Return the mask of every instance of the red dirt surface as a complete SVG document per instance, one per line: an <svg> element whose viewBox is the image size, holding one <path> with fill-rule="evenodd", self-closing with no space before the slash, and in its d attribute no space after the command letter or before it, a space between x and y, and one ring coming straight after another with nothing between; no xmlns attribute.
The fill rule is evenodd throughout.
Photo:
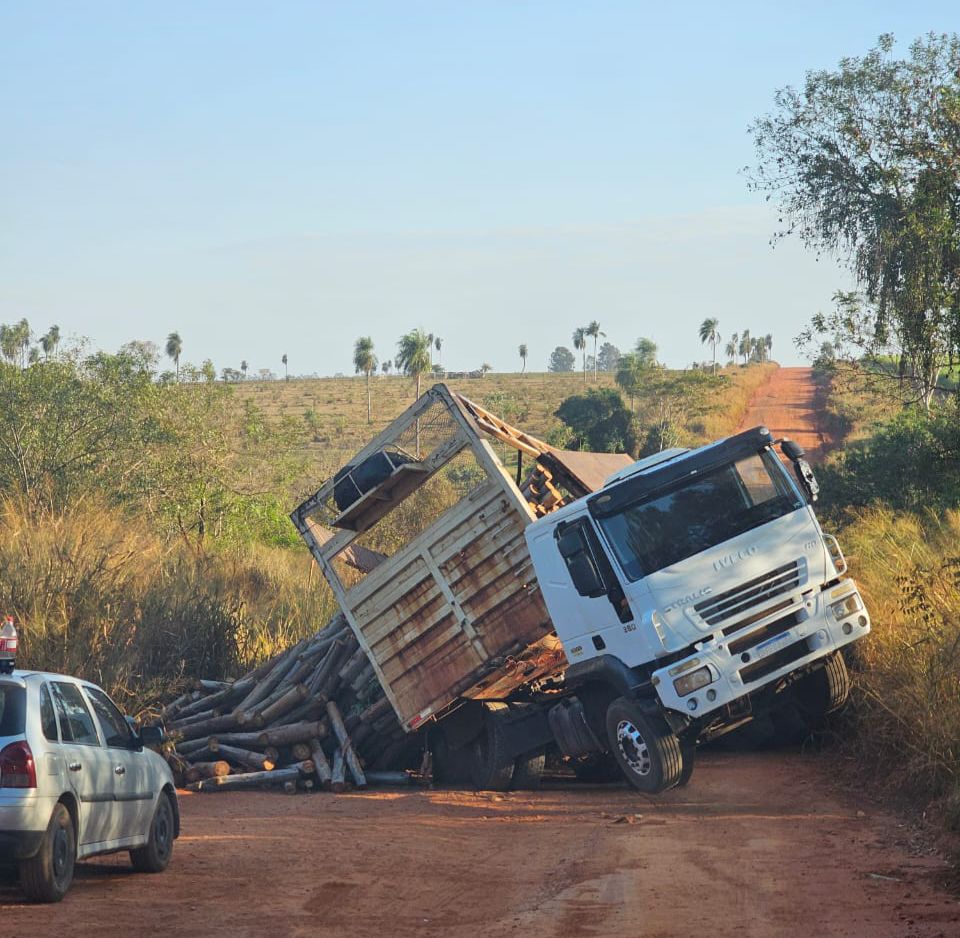
<svg viewBox="0 0 960 938"><path fill-rule="evenodd" d="M792 367L775 369L769 381L755 392L739 429L743 430L759 425L766 425L776 437L789 437L805 448L812 461L822 458L834 442L827 437L822 430L817 407L817 387L810 368Z"/></svg>
<svg viewBox="0 0 960 938"><path fill-rule="evenodd" d="M946 869L943 861L912 848L909 830L861 797L838 793L825 758L783 752L758 754L708 753L701 760L690 787L650 799L622 787L565 785L536 793L491 794L456 791L380 791L354 795L255 793L193 795L182 798L183 830L168 872L155 876L131 873L123 855L81 863L73 889L58 906L25 906L13 884L0 889L0 933L6 938L39 938L162 935L371 938L434 935L452 938L615 936L623 938L705 935L742 938L952 938L960 934L960 903L937 886Z"/></svg>

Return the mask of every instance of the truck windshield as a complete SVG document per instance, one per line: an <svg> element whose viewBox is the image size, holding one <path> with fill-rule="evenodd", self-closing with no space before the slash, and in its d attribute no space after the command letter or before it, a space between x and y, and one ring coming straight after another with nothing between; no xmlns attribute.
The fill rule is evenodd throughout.
<svg viewBox="0 0 960 938"><path fill-rule="evenodd" d="M661 491L628 504L622 510L597 520L628 578L634 580L669 566L802 507L803 502L790 484L777 457L767 449L684 479Z"/></svg>
<svg viewBox="0 0 960 938"><path fill-rule="evenodd" d="M0 682L0 737L17 736L23 734L25 729L25 689L16 683Z"/></svg>

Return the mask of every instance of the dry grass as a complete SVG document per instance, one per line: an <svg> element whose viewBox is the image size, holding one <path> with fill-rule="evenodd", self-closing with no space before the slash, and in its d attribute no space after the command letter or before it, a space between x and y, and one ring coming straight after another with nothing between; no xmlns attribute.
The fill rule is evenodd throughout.
<svg viewBox="0 0 960 938"><path fill-rule="evenodd" d="M138 521L101 504L77 504L62 514L31 519L16 503L8 501L0 505L0 608L15 615L21 634L20 665L80 675L101 684L133 710L177 682L199 676L216 678L239 674L256 661L322 627L333 614L333 600L327 588L316 589L317 579L306 553L255 546L201 557L181 544L165 545Z"/></svg>
<svg viewBox="0 0 960 938"><path fill-rule="evenodd" d="M270 418L292 417L302 424L302 441L310 456L310 475L303 485L303 492L331 474L414 401L414 383L403 376L380 376L371 379L373 423L366 423L366 383L362 377L298 379L288 381L246 382L236 385L236 396L239 403L250 400ZM571 395L583 393L586 387L616 387L612 373L600 373L596 384L591 373L584 382L582 373L489 374L482 378L448 379L447 385L533 435L547 439L562 426L554 414L562 401ZM727 380L718 384L713 410L695 428L696 442L707 442L735 431L754 390L768 379L775 365L753 365L720 370Z"/></svg>
<svg viewBox="0 0 960 938"><path fill-rule="evenodd" d="M843 531L843 544L849 555L851 572L860 584L873 619L873 632L858 648L861 667L851 715L859 731L849 739L868 772L897 788L917 795L945 796L949 822L960 829L960 511L949 511L941 516L898 513L879 507L857 513Z"/></svg>

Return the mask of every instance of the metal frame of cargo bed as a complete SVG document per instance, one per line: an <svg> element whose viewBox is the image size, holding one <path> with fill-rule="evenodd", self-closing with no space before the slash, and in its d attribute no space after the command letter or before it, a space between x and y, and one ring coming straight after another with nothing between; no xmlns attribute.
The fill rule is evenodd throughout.
<svg viewBox="0 0 960 938"><path fill-rule="evenodd" d="M483 435L491 429L480 425L469 409L474 407L483 421L485 412L454 394L444 384L435 385L351 459L355 466L376 453L396 444L404 433L416 427L430 409L440 404L449 412L457 431L421 462L399 467L394 473L341 512L332 523L342 528L331 536L314 522L310 515L329 508L337 480L332 477L290 515L320 567L404 728L411 731L450 703L411 714L395 694L391 676L385 673L357 612L371 591L370 578L387 594L400 588L394 584L415 564L423 563L458 622L452 623L449 631L459 628L473 646L488 675L504 666L504 648L488 649L473 627L473 620L452 589L431 550L431 538L436 538L447 528L459 523L485 537L489 532L481 526L493 524L481 515L472 523L470 499L473 494L452 507L390 557L371 569L366 580L346 589L333 564L336 558L349 559L355 541L468 447L488 479L476 488L489 504L492 494L483 490L488 482L494 486L495 499L505 499L501 509L509 524L509 514L516 513L522 529L537 517L534 511ZM521 658L524 681L554 671L565 662L554 637L531 566L529 580L514 587L523 608L517 616L528 632L507 667L516 669ZM504 685L504 678L477 682L478 670L473 671L468 686L457 688L460 695L485 684L503 687L507 693L519 683L515 677ZM532 625L542 609L542 626ZM539 630L543 643L529 640ZM515 531L512 550L517 551Z"/></svg>

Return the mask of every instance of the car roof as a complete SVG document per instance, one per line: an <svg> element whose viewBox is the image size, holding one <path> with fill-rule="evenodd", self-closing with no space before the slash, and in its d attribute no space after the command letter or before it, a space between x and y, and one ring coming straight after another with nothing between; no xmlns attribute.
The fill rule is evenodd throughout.
<svg viewBox="0 0 960 938"><path fill-rule="evenodd" d="M12 678L24 683L45 680L65 680L77 683L85 686L98 687L95 684L75 676L52 672L16 669L10 674L0 674L0 682L6 678Z"/></svg>

